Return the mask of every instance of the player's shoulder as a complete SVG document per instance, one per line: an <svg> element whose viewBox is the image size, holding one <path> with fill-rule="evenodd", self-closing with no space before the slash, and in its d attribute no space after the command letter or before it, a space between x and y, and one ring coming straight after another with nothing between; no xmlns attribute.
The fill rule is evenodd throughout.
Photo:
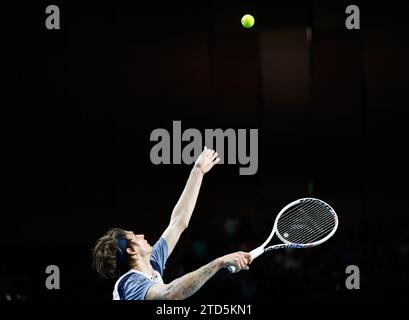
<svg viewBox="0 0 409 320"><path fill-rule="evenodd" d="M148 279L144 276L140 274L135 272L132 272L125 276L119 281L118 286L119 291L126 291L130 288L137 286L147 280Z"/></svg>
<svg viewBox="0 0 409 320"><path fill-rule="evenodd" d="M152 254L153 256L158 255L165 255L167 259L168 251L168 244L165 238L164 237L160 237L153 246L152 250L153 248Z"/></svg>
<svg viewBox="0 0 409 320"><path fill-rule="evenodd" d="M146 277L138 273L134 272L131 273L122 279L125 282L123 283L127 283L137 281L142 281L146 279Z"/></svg>
<svg viewBox="0 0 409 320"><path fill-rule="evenodd" d="M167 247L167 243L166 240L163 236L161 237L154 243L153 247L163 246L166 245Z"/></svg>

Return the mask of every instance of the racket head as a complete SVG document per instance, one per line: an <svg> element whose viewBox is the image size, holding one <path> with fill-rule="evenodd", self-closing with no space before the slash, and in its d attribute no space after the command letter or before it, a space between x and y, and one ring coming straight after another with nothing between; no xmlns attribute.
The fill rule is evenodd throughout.
<svg viewBox="0 0 409 320"><path fill-rule="evenodd" d="M334 235L338 227L338 218L334 209L328 204L320 199L312 198L302 198L292 202L286 206L280 211L275 220L274 229L276 235L284 244L279 247L302 248L313 247L326 241Z"/></svg>

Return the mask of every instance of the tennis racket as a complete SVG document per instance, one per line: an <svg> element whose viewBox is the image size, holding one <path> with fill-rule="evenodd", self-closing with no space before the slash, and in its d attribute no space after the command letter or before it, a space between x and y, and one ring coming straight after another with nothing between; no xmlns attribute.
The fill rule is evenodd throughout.
<svg viewBox="0 0 409 320"><path fill-rule="evenodd" d="M307 248L316 246L326 241L333 236L337 229L338 225L338 218L334 209L328 204L321 200L313 198L302 198L290 203L281 210L277 216L271 233L265 242L260 246L250 252L252 261L264 253L272 250L286 248ZM273 245L266 247L273 237L275 233L281 241L281 244ZM235 266L231 265L226 268L233 273L237 270Z"/></svg>

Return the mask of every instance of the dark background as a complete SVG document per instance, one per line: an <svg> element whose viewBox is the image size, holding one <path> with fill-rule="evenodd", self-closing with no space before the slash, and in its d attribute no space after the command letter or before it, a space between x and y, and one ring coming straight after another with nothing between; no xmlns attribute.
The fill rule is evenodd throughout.
<svg viewBox="0 0 409 320"><path fill-rule="evenodd" d="M250 250L264 241L279 210L289 202L301 197L313 196L330 203L339 214L340 228L330 241L315 249L274 252L255 261L250 271L232 275L222 270L190 300L270 300L280 298L326 298L353 299L376 298L408 298L408 263L409 249L407 195L407 158L409 86L409 45L407 13L402 2L324 1L213 1L179 2L19 2L2 9L2 132L2 153L0 259L0 297L32 300L53 299L111 299L113 281L102 280L92 268L91 249L96 240L110 227L117 226L143 234L153 244L164 230L191 169L188 165L153 165L150 161L150 133L157 128L171 129L173 120L182 120L182 130L190 128L255 128L259 129L259 167L256 176L239 176L239 165L219 165L205 177L191 224L168 261L164 279L168 282L224 254L239 250ZM350 4L360 5L362 30L347 30L345 8ZM360 267L361 290L345 289L345 269L351 263ZM50 4L57 4L61 12L61 30L47 30L45 8ZM61 272L61 290L45 289L46 266L58 265ZM240 18L250 12L256 19L255 27L246 31L240 24ZM236 226L235 233L226 232L230 225ZM307 35L308 28L313 36L309 42Z"/></svg>

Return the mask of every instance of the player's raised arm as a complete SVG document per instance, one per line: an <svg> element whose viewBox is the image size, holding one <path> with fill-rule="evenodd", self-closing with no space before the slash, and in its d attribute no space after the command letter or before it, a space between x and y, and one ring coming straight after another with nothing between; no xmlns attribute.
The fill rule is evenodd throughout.
<svg viewBox="0 0 409 320"><path fill-rule="evenodd" d="M155 284L149 289L146 295L146 300L180 300L188 298L200 289L217 271L230 265L233 265L237 271L250 269L248 266L251 262L251 257L249 253L243 252L238 252L230 254L218 258L196 270L176 279L168 284Z"/></svg>
<svg viewBox="0 0 409 320"><path fill-rule="evenodd" d="M170 222L167 228L164 232L162 236L166 241L168 246L168 255L170 255L174 248L181 234L187 227L194 209L199 192L203 177L214 165L220 161L217 152L214 151L205 147L203 151L199 156L191 172L185 187L172 213Z"/></svg>

